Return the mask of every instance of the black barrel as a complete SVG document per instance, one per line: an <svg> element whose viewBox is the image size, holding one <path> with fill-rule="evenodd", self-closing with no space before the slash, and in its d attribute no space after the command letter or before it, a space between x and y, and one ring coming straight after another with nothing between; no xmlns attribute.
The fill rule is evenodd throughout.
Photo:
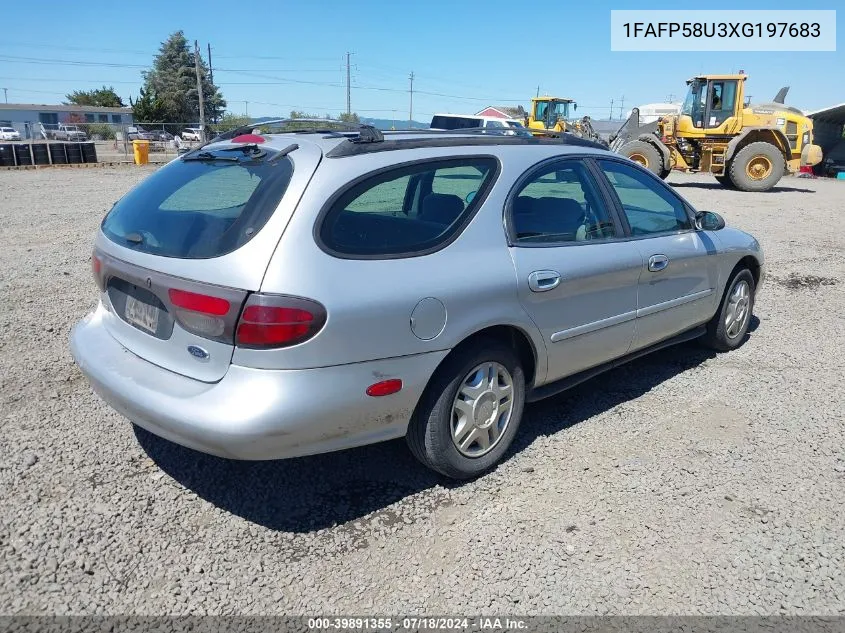
<svg viewBox="0 0 845 633"><path fill-rule="evenodd" d="M81 144L77 142L78 143L66 143L65 145L67 160L68 164L78 164L83 162L83 154Z"/></svg>
<svg viewBox="0 0 845 633"><path fill-rule="evenodd" d="M47 145L43 143L39 143L35 144L32 144L32 157L35 165L49 165L50 162Z"/></svg>
<svg viewBox="0 0 845 633"><path fill-rule="evenodd" d="M17 166L33 165L33 163L30 151L30 145L21 143L14 146L14 152Z"/></svg>
<svg viewBox="0 0 845 633"><path fill-rule="evenodd" d="M49 146L50 158L50 162L55 165L58 164L67 164L67 157L64 143L50 143Z"/></svg>
<svg viewBox="0 0 845 633"><path fill-rule="evenodd" d="M83 159L83 163L97 163L96 147L94 142L84 142L86 143L81 143Z"/></svg>
<svg viewBox="0 0 845 633"><path fill-rule="evenodd" d="M12 144L0 144L0 166L8 167L15 166L14 145Z"/></svg>

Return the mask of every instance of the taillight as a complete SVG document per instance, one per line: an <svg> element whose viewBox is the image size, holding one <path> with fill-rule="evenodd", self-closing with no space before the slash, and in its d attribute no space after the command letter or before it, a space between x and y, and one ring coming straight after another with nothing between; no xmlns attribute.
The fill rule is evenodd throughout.
<svg viewBox="0 0 845 633"><path fill-rule="evenodd" d="M102 276L102 260L94 253L92 254L91 263L92 273L98 288L102 291L104 290L104 286Z"/></svg>
<svg viewBox="0 0 845 633"><path fill-rule="evenodd" d="M222 335L225 329L225 321L222 317L229 312L231 305L228 300L208 295L176 289L169 289L168 294L174 308L174 316L183 328L195 334L205 337L218 337Z"/></svg>
<svg viewBox="0 0 845 633"><path fill-rule="evenodd" d="M217 297L176 289L169 289L169 296L172 303L177 307L192 311L219 316L225 315L229 310L230 304L227 300Z"/></svg>
<svg viewBox="0 0 845 633"><path fill-rule="evenodd" d="M236 332L236 344L241 347L254 348L275 348L291 346L306 341L318 333L326 321L326 312L322 305L310 300L279 295L253 294L249 298L239 320Z"/></svg>

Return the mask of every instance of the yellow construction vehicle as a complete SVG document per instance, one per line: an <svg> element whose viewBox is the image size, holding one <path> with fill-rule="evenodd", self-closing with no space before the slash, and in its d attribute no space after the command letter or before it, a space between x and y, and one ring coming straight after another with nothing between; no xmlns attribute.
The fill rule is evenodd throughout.
<svg viewBox="0 0 845 633"><path fill-rule="evenodd" d="M687 81L689 88L680 113L663 117L654 123L641 126L637 108L611 139L610 148L641 164L664 179L673 168L712 173L723 186L748 191L766 191L775 186L786 171L797 172L800 166L818 164L822 158L821 148L813 143L813 123L799 110L783 104L788 87L782 88L771 103L752 104L744 97L746 76L741 70L739 74L696 76Z"/></svg>
<svg viewBox="0 0 845 633"><path fill-rule="evenodd" d="M538 96L532 99L531 111L526 113L522 107L518 107L519 114L524 118L525 126L531 130L536 130L535 135L549 136L549 133L555 134L568 133L607 145L594 130L588 117L583 117L579 120L575 120L570 117L577 109L577 104L573 99L549 96Z"/></svg>

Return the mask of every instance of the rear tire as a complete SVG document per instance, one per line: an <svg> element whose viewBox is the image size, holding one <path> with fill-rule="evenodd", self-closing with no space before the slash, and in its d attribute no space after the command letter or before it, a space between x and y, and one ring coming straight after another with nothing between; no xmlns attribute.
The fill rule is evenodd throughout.
<svg viewBox="0 0 845 633"><path fill-rule="evenodd" d="M476 477L493 467L504 456L518 430L524 408L525 390L524 372L516 352L510 347L495 339L485 338L471 343L464 349L456 350L435 373L426 389L410 422L406 438L409 447L414 456L427 467L450 478L461 480Z"/></svg>
<svg viewBox="0 0 845 633"><path fill-rule="evenodd" d="M759 141L750 144L738 151L728 167L728 175L738 190L753 192L767 191L776 185L783 176L785 169L785 161L779 149L770 143Z"/></svg>
<svg viewBox="0 0 845 633"><path fill-rule="evenodd" d="M755 289L754 275L746 268L742 268L735 272L727 285L718 310L707 326L707 332L700 341L706 346L720 352L730 351L739 347L744 341L753 312Z"/></svg>
<svg viewBox="0 0 845 633"><path fill-rule="evenodd" d="M659 177L663 169L662 158L658 150L652 145L646 141L635 140L627 143L618 150L620 154L638 163Z"/></svg>

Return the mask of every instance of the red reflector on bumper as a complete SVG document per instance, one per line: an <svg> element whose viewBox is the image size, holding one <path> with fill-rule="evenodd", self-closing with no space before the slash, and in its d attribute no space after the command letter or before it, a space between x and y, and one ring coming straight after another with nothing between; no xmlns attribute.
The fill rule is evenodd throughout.
<svg viewBox="0 0 845 633"><path fill-rule="evenodd" d="M369 386L366 391L367 395L375 397L390 395L400 391L402 387L402 379L387 379L389 380L382 381Z"/></svg>

